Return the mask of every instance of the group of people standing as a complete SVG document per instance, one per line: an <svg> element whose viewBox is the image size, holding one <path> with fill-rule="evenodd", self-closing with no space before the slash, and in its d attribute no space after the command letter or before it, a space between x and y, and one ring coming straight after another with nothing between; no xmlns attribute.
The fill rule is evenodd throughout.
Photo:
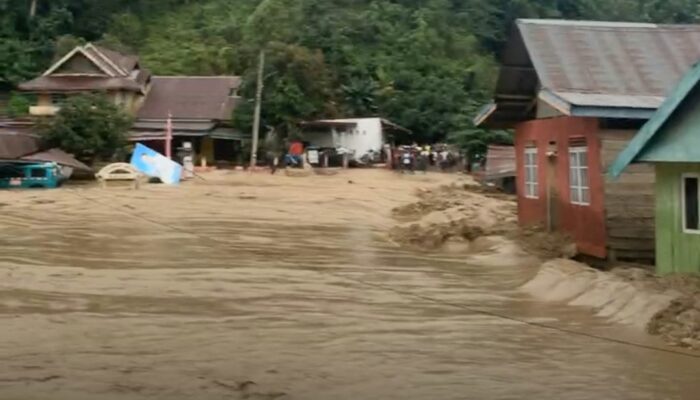
<svg viewBox="0 0 700 400"><path fill-rule="evenodd" d="M433 146L429 145L421 146L415 144L411 146L400 146L396 151L396 155L394 158L394 169L406 173L413 173L417 171L427 172L428 168L436 166L440 168L440 170L444 172L452 168L457 164L459 157L450 151L446 145L441 145Z"/></svg>

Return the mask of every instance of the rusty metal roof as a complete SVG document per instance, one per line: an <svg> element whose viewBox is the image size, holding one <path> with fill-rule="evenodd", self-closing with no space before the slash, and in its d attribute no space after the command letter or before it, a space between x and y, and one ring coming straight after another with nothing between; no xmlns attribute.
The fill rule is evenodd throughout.
<svg viewBox="0 0 700 400"><path fill-rule="evenodd" d="M533 99L562 101L569 115L614 118L627 118L648 119L661 104L670 91L683 75L700 57L700 25L663 25L639 23L521 19L516 22L516 27L503 53L501 70L495 96L495 106L486 110L476 121L494 126L507 126L520 121L534 118Z"/></svg>
<svg viewBox="0 0 700 400"><path fill-rule="evenodd" d="M152 85L150 90L138 115L138 119L166 119L171 112L173 119L200 119L224 121L231 119L231 114L239 99L234 94L241 84L241 78L236 76L154 76L151 81Z"/></svg>
<svg viewBox="0 0 700 400"><path fill-rule="evenodd" d="M504 178L505 177L516 176L516 154L514 146L506 146L490 145L488 148L485 169L483 173L483 179L488 180Z"/></svg>
<svg viewBox="0 0 700 400"><path fill-rule="evenodd" d="M661 25L641 23L620 23L538 20L524 20L516 22L542 87L558 92L587 93L630 96L665 96L684 74L700 57L700 26L678 25ZM600 104L606 104L613 98L600 98Z"/></svg>

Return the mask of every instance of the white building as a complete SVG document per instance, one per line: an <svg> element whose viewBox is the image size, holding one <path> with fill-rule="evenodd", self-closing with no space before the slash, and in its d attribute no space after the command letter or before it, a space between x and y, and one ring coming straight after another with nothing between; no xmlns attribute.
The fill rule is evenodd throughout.
<svg viewBox="0 0 700 400"><path fill-rule="evenodd" d="M304 141L311 147L340 149L344 149L350 153L355 161L359 161L371 151L380 154L384 145L391 142L391 138L397 133L411 134L409 130L382 118L354 118L352 119L339 119L310 121L302 123Z"/></svg>

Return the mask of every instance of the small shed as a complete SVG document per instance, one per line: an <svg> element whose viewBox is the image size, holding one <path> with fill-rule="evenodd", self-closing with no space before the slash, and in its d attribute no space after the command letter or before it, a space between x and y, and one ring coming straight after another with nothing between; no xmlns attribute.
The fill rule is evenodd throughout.
<svg viewBox="0 0 700 400"><path fill-rule="evenodd" d="M617 158L610 168L610 174L614 177L618 177L633 163L650 163L655 167L656 179L655 189L656 249L656 269L659 274L680 273L700 273L700 136L697 132L700 128L700 64L696 64L683 78L656 113L642 128Z"/></svg>
<svg viewBox="0 0 700 400"><path fill-rule="evenodd" d="M515 183L516 171L516 152L514 146L489 145L487 153L485 166L484 170L476 174L479 179L484 182L496 185L508 193L516 193Z"/></svg>

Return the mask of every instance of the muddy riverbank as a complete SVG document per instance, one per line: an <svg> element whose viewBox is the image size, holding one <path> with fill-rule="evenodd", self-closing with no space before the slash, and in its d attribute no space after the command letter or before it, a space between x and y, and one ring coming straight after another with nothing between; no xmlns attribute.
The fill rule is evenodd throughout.
<svg viewBox="0 0 700 400"><path fill-rule="evenodd" d="M416 201L418 189L470 184L468 179L439 174L400 176L384 171L350 171L331 176L300 177L217 173L177 188L149 185L138 191L85 187L43 191L0 192L0 278L0 398L15 399L305 399L494 399L537 398L694 399L700 388L696 373L700 364L696 359L624 346L518 322L539 322L558 328L662 347L662 341L627 325L612 323L589 309L534 298L518 288L536 276L540 266L508 238L486 235L469 242L469 254L400 247L386 235L398 223L390 210Z"/></svg>
<svg viewBox="0 0 700 400"><path fill-rule="evenodd" d="M490 257L496 250L490 243L509 243L507 250L498 252L498 262L504 264L523 262L541 265L538 274L521 289L536 298L590 308L613 323L629 324L651 334L660 336L670 345L700 350L700 276L656 277L644 267L619 266L607 272L596 270L585 264L566 259L575 256L575 247L564 236L548 234L537 228L523 229L517 225L514 198L470 183L418 190L417 196L420 200L393 209L392 214L399 224L390 231L390 238L401 245L427 251L463 254L473 257Z"/></svg>

